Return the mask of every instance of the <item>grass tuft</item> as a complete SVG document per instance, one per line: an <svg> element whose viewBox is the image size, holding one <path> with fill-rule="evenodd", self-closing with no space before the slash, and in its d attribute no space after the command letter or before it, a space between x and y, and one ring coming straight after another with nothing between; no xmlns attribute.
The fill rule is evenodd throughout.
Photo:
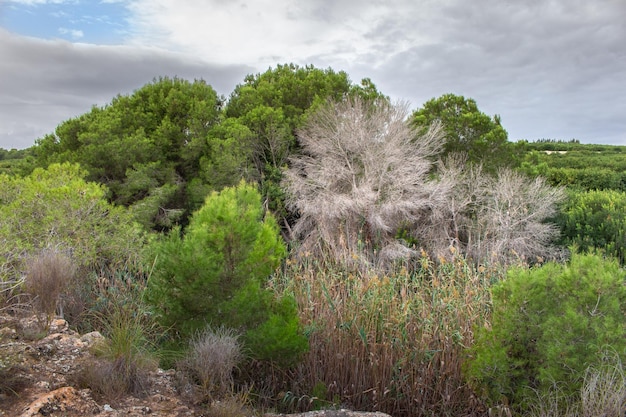
<svg viewBox="0 0 626 417"><path fill-rule="evenodd" d="M207 400L223 398L228 393L232 393L234 389L233 378L233 370L243 358L242 347L239 341L239 336L234 330L222 327L215 329L208 327L190 340L188 352L184 358L178 361L177 368L193 382L199 389L202 400Z"/></svg>

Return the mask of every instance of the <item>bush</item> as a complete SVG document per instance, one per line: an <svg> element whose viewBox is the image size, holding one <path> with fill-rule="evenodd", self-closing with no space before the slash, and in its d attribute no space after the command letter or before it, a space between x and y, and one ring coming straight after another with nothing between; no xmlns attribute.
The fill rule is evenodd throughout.
<svg viewBox="0 0 626 417"><path fill-rule="evenodd" d="M149 326L141 315L141 309L131 309L126 306L119 306L101 319L105 338L92 348L98 360L86 362L75 377L77 384L82 387L88 387L98 396L105 399L116 399L126 394L141 396L146 394L149 388L148 371L156 369L158 361L152 351L153 345L150 341Z"/></svg>
<svg viewBox="0 0 626 417"><path fill-rule="evenodd" d="M617 257L623 266L626 261L626 193L611 190L601 191L571 192L556 219L561 231L561 244L566 246L573 245L583 252L596 248L602 249L607 255Z"/></svg>
<svg viewBox="0 0 626 417"><path fill-rule="evenodd" d="M253 186L243 182L238 186L210 195L201 209L192 216L190 223L182 237L179 229L175 229L164 238L151 243L151 255L154 262L154 271L148 285L147 299L151 304L161 325L172 329L175 338L184 343L208 325L229 327L241 332L244 343L254 358L279 361L295 359L293 355L287 358L282 354L293 347L300 352L307 341L299 334L296 310L282 308L289 303L285 300L276 300L272 292L264 288L267 279L277 266L285 253L285 247L282 241L274 218L269 214L264 215L259 194ZM288 344L271 352L262 350L261 340L266 344L269 337L276 342L279 335L281 343Z"/></svg>
<svg viewBox="0 0 626 417"><path fill-rule="evenodd" d="M509 271L507 279L493 288L493 312L491 328L479 328L467 370L468 375L478 391L493 403L508 401L518 410L526 409L537 394L545 396L556 383L567 398L580 390L586 367L597 365L607 345L616 350L622 359L626 354L626 324L623 317L626 312L626 288L624 284L626 274L614 260L608 260L594 254L573 255L569 265L550 263L531 269L516 268Z"/></svg>

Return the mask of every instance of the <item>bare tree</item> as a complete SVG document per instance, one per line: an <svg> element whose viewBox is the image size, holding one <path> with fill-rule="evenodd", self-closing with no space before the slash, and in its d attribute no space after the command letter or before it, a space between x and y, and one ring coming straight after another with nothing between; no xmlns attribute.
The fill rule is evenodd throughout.
<svg viewBox="0 0 626 417"><path fill-rule="evenodd" d="M311 115L298 135L303 150L302 155L292 159L290 168L286 172L284 184L288 194L287 204L289 208L298 212L300 217L293 230L302 239L305 250L328 249L335 259L346 261L361 259L369 264L404 255L411 250L397 243L395 236L401 227L420 221L427 212L437 210L450 188L445 183L428 179L433 165L431 160L440 150L444 142L438 125L433 126L427 133L419 137L407 122L408 106L402 103L394 105L383 99L371 102L352 96L337 103L329 103Z"/></svg>
<svg viewBox="0 0 626 417"><path fill-rule="evenodd" d="M562 201L565 195L563 189L550 186L541 178L532 179L508 169L501 169L496 177L489 177L482 185L476 196L476 213L469 231L472 241L468 248L468 255L477 260L487 260L505 263L512 261L534 261L539 258L548 258L556 254L551 242L559 233L556 226L546 221L556 213L558 203Z"/></svg>
<svg viewBox="0 0 626 417"><path fill-rule="evenodd" d="M419 223L414 225L412 232L424 249L437 258L449 258L457 254L464 254L472 243L469 229L479 200L477 196L487 188L486 183L489 177L484 174L480 165L468 164L466 154L453 153L446 156L445 160L438 162L437 173L439 181L448 192L438 195L443 200L436 203L437 210L433 210L426 213Z"/></svg>

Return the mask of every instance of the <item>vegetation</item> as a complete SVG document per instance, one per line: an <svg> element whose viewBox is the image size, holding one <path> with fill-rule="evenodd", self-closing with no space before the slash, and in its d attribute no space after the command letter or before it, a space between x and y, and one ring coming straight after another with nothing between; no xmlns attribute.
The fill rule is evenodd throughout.
<svg viewBox="0 0 626 417"><path fill-rule="evenodd" d="M315 250L321 242L319 253L329 250L337 261L349 262L352 256L364 256L363 262L369 264L384 263L406 254L410 249L396 244L395 237L404 224L416 222L426 210L438 211L437 203L442 200L448 186L429 179L428 175L432 165L428 158L436 154L443 143L437 128L418 138L415 133L405 122L407 114L406 106L393 106L383 99L371 103L358 98L351 98L337 103L330 103L312 114L298 135L303 149L302 156L293 159L291 168L286 173L286 189L289 195L288 206L299 213L300 217L294 229L296 236L303 238L303 250Z"/></svg>
<svg viewBox="0 0 626 417"><path fill-rule="evenodd" d="M292 382L284 402L294 409L306 409L316 402L325 407L339 406L360 410L376 410L396 415L471 415L479 410L478 403L471 402L472 392L464 380L461 369L463 352L473 342L473 328L486 323L491 283L499 280L500 272L496 269L476 268L458 256L451 262L435 263L424 253L416 262L385 273L375 270L351 270L332 261L320 262L318 257L305 256L302 262L288 262L288 269L277 279L276 286L296 297L304 326L309 336L310 349L297 370L298 379Z"/></svg>
<svg viewBox="0 0 626 417"><path fill-rule="evenodd" d="M329 407L343 407L402 415L511 415L511 410L533 415L608 415L623 408L624 294L624 233L626 148L555 141L509 143L501 119L482 114L474 100L449 94L430 100L411 114L406 105L391 103L368 78L354 85L344 72L283 64L246 78L225 100L203 81L159 78L127 96L116 96L110 104L66 121L28 150L0 150L0 311L10 313L31 308L47 321L61 313L78 331L100 330L106 337L95 362L86 364L75 382L108 399L145 392L147 372L174 347L169 361L210 415L246 413L250 405L284 412ZM0 355L1 392L6 394L23 386L13 357Z"/></svg>
<svg viewBox="0 0 626 417"><path fill-rule="evenodd" d="M599 249L608 255L617 258L623 266L626 262L626 193L613 190L595 191L571 191L556 218L556 222L559 226L561 231L561 244L566 245L571 245L582 252Z"/></svg>
<svg viewBox="0 0 626 417"><path fill-rule="evenodd" d="M207 134L217 122L222 101L211 87L202 81L189 82L181 79L162 78L146 85L129 96L117 96L109 105L102 108L95 107L88 113L60 124L55 133L47 135L38 141L35 150L38 165L45 167L54 162L66 162L79 163L88 173L86 179L106 185L111 193L109 200L117 205L129 206L139 222L149 228L168 228L183 218L184 212L196 209L192 203L202 199L206 193L198 184L190 188L190 181L198 177L200 157L207 157ZM201 197L193 195L200 188Z"/></svg>
<svg viewBox="0 0 626 417"><path fill-rule="evenodd" d="M73 279L75 272L75 268L71 260L65 255L56 251L46 250L28 264L24 285L25 291L33 297L31 303L39 313L43 314L45 318L45 327L47 328L60 306L60 312L62 316L62 306L59 305L61 296Z"/></svg>
<svg viewBox="0 0 626 417"><path fill-rule="evenodd" d="M433 123L440 123L444 133L445 143L442 156L458 153L463 153L467 155L468 162L472 164L481 164L490 172L495 172L499 168L513 165L517 162L513 144L508 142L506 130L502 127L500 118L497 114L492 118L479 110L474 100L451 94L446 94L438 98L434 98L425 103L422 107L414 112L412 116L412 122L423 134L429 129Z"/></svg>
<svg viewBox="0 0 626 417"><path fill-rule="evenodd" d="M626 274L614 260L607 260L598 255L585 255L574 255L567 265L549 263L534 269L518 268L510 269L506 280L493 287L493 310L490 328L480 328L468 367L468 375L493 403L508 402L518 411L528 409L536 395L547 396L553 386L557 386L567 400L580 391L586 368L598 365L607 346L616 351L621 361L626 353L626 324L624 320L626 293L624 282Z"/></svg>
<svg viewBox="0 0 626 417"><path fill-rule="evenodd" d="M304 349L306 342L299 333L297 313L288 298L276 299L263 285L285 255L285 250L273 215L263 213L260 196L255 187L242 181L237 187L225 189L208 197L203 207L193 215L183 237L178 227L150 245L153 263L153 273L148 284L147 300L153 307L159 321L164 327L172 329L175 338L186 342L208 325L229 327L242 332L242 341L253 357L283 363L292 362Z"/></svg>

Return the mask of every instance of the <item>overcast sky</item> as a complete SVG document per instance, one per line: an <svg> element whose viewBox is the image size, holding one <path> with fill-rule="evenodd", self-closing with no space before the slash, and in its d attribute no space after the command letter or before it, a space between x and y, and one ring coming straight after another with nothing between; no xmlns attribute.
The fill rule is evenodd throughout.
<svg viewBox="0 0 626 417"><path fill-rule="evenodd" d="M490 115L499 114L511 140L548 138L595 143L626 145L626 0L243 0L0 0L0 148L26 148L65 120L89 111L92 105L105 106L116 94L128 94L159 76L177 76L190 79L202 78L226 97L246 74L257 74L284 62L346 71L355 83L368 76L382 92L394 99L409 101L414 110L430 99L449 92L475 99L480 109Z"/></svg>

